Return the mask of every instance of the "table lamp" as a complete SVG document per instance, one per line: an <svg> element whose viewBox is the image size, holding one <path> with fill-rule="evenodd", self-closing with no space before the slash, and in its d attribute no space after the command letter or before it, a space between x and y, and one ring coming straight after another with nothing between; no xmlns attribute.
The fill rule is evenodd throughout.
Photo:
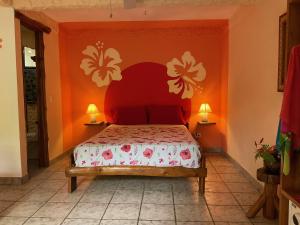
<svg viewBox="0 0 300 225"><path fill-rule="evenodd" d="M201 121L204 122L208 122L208 113L211 113L212 111L208 103L205 103L201 104L199 111L199 112L201 116Z"/></svg>
<svg viewBox="0 0 300 225"><path fill-rule="evenodd" d="M90 123L94 123L98 122L96 120L96 116L99 115L99 112L96 105L94 104L89 104L87 110L87 114L91 115L90 116Z"/></svg>

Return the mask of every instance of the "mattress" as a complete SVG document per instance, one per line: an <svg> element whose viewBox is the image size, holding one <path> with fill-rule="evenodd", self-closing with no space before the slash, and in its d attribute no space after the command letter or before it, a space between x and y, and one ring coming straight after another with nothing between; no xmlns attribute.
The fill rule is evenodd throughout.
<svg viewBox="0 0 300 225"><path fill-rule="evenodd" d="M200 154L198 143L195 141L186 127L182 125L110 125L102 131L88 140L77 146L74 150L74 155L76 167L116 166L142 166L165 167L174 167L199 168Z"/></svg>

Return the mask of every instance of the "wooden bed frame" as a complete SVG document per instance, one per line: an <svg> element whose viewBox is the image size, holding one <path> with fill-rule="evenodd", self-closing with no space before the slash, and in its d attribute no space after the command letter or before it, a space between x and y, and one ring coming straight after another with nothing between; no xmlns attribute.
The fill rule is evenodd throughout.
<svg viewBox="0 0 300 225"><path fill-rule="evenodd" d="M70 193L77 189L77 176L105 176L122 175L141 176L164 177L199 177L199 193L204 195L205 189L205 179L207 175L206 160L205 156L202 153L200 161L200 168L169 167L161 167L139 166L108 166L86 167L76 167L74 158L73 153L70 156L70 165L66 169L65 173L68 181L68 192Z"/></svg>

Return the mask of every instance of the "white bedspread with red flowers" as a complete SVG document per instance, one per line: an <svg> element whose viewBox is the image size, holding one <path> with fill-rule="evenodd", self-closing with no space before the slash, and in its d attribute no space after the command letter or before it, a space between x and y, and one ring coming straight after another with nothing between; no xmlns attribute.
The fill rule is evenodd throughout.
<svg viewBox="0 0 300 225"><path fill-rule="evenodd" d="M189 168L199 168L200 153L198 143L195 141L186 127L182 125L130 125L126 126L122 125L111 125L85 142L77 146L74 151L75 162L77 167L113 166L121 166L125 165L130 166L143 166L166 167L173 167L177 166Z"/></svg>

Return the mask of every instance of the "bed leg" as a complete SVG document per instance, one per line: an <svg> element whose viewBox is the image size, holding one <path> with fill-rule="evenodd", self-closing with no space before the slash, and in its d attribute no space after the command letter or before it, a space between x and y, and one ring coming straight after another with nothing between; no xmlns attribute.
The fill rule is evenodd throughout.
<svg viewBox="0 0 300 225"><path fill-rule="evenodd" d="M199 179L199 193L200 195L204 195L205 193L205 179L207 175L206 160L205 154L204 156L203 154L200 160L200 164Z"/></svg>
<svg viewBox="0 0 300 225"><path fill-rule="evenodd" d="M204 195L205 193L205 177L199 177L199 195Z"/></svg>
<svg viewBox="0 0 300 225"><path fill-rule="evenodd" d="M71 176L69 173L68 167L66 170L66 174L68 183L68 192L71 193L76 190L77 186L77 177L75 176ZM70 156L69 167L71 168L75 166L75 161L73 153L71 153Z"/></svg>
<svg viewBox="0 0 300 225"><path fill-rule="evenodd" d="M71 193L76 190L77 186L77 178L76 176L74 177L71 176L67 178L68 180L68 192Z"/></svg>

